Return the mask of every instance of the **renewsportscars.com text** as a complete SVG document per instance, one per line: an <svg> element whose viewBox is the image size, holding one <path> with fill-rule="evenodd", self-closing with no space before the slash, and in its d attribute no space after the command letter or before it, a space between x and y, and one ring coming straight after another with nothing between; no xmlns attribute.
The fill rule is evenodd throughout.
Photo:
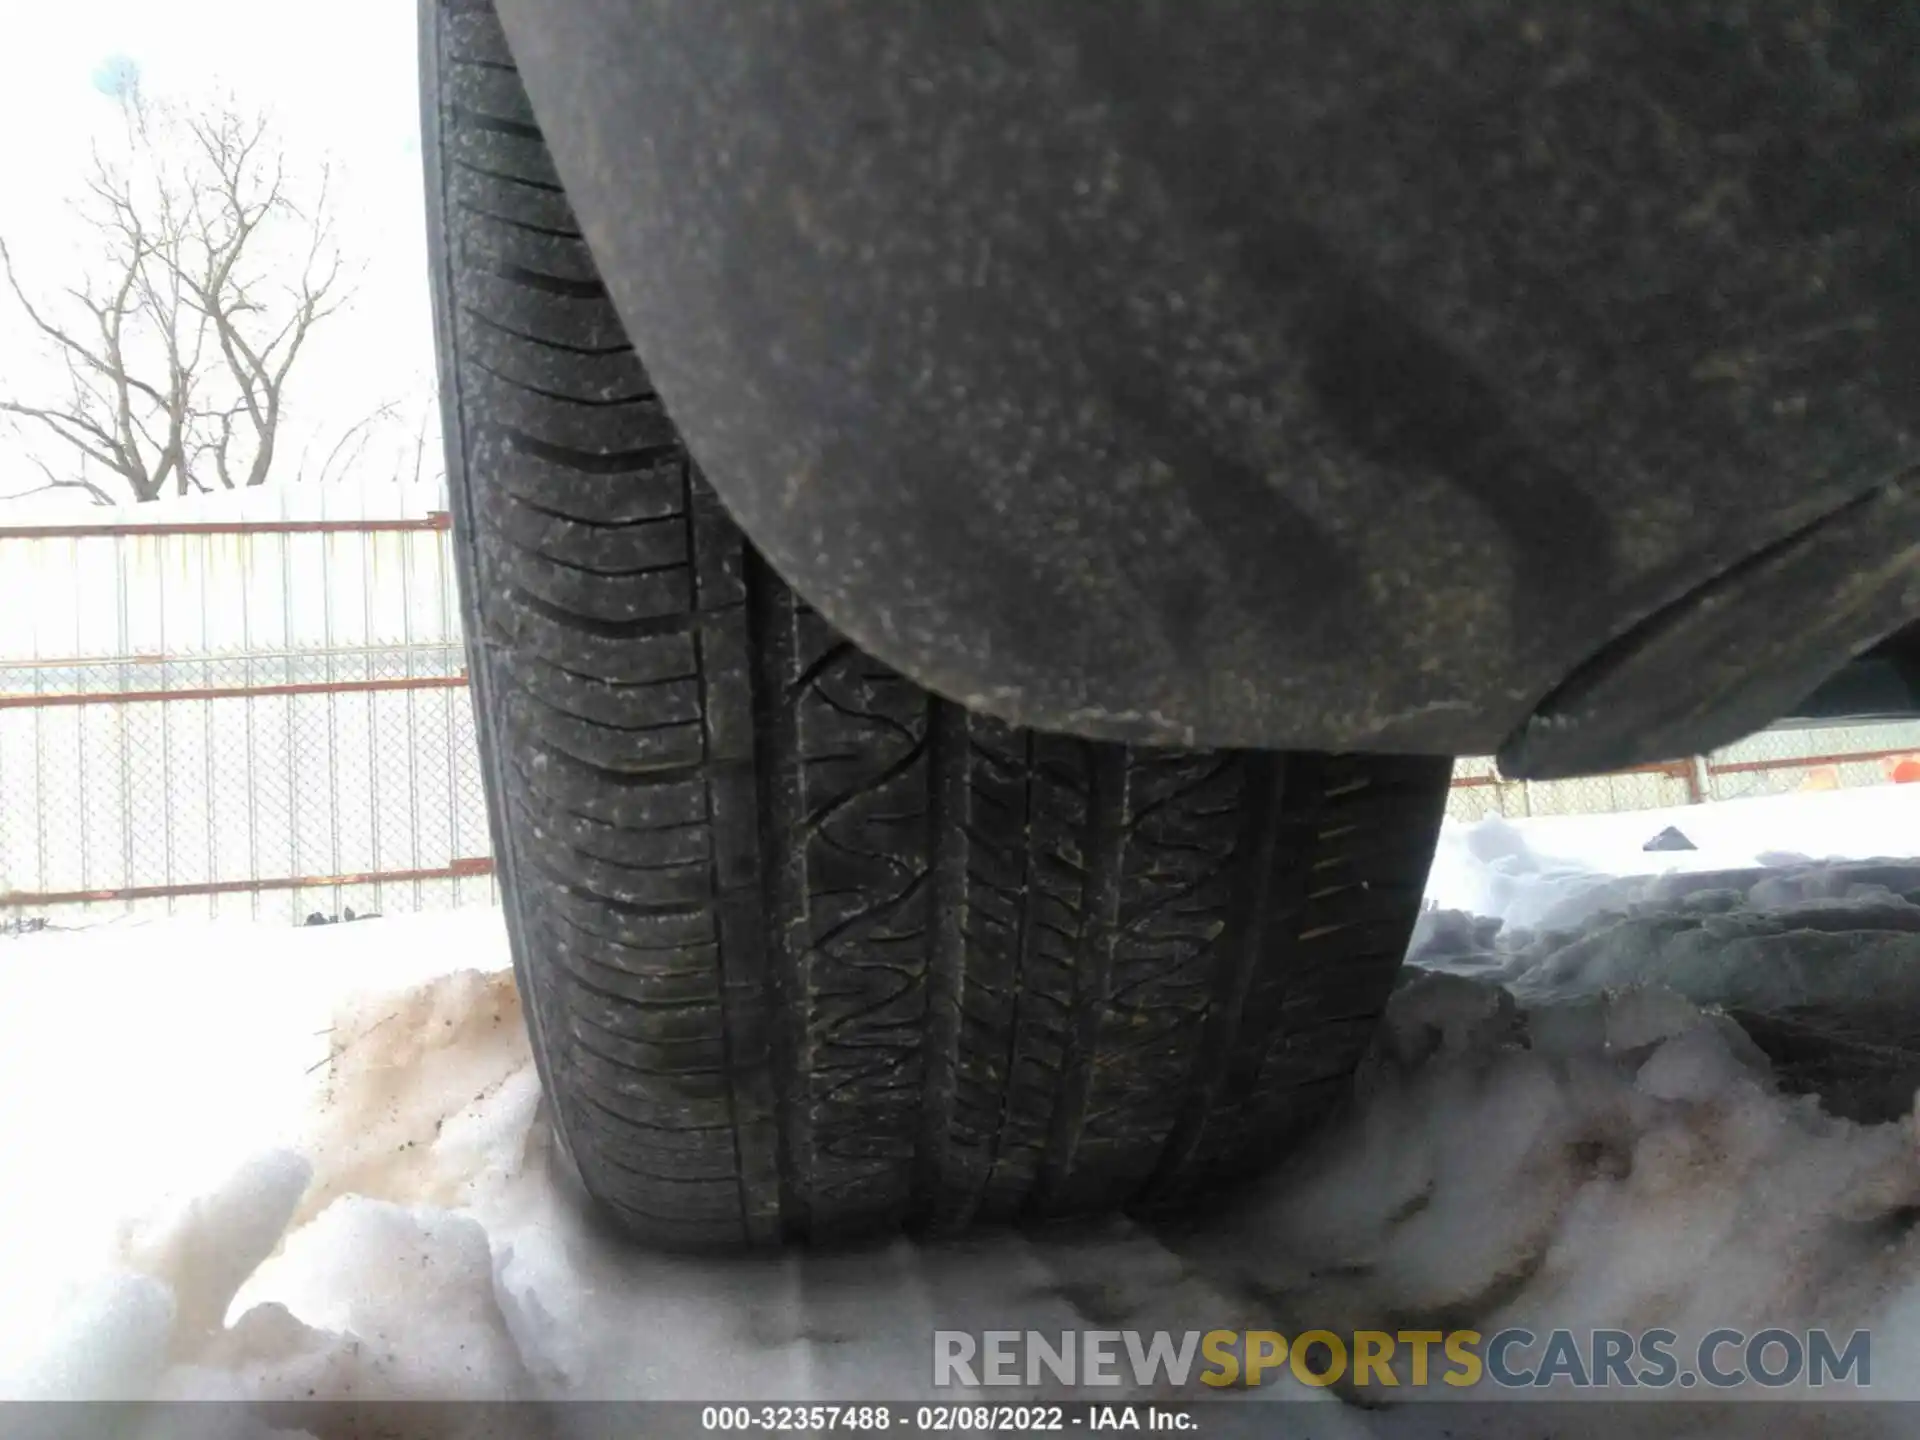
<svg viewBox="0 0 1920 1440"><path fill-rule="evenodd" d="M1861 1329L1842 1335L1819 1330L1715 1328L1686 1345L1674 1330L1556 1329L1542 1333L1516 1327L1485 1335L1473 1330L1303 1331L1290 1336L1276 1331L935 1331L933 1349L934 1386L1252 1387L1289 1377L1308 1386L1419 1388L1433 1385L1466 1388L1486 1383L1503 1388L1709 1388L1847 1385L1863 1389L1871 1385L1871 1334Z"/></svg>

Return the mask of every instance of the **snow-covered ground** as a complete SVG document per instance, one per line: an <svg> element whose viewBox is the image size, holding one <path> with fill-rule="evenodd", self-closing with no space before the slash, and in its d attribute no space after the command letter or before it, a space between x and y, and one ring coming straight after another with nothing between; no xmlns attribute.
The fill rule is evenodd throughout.
<svg viewBox="0 0 1920 1440"><path fill-rule="evenodd" d="M1920 791L1911 786L1447 830L1408 973L1353 1105L1293 1164L1202 1225L1152 1231L1127 1221L840 1253L718 1261L652 1256L607 1234L586 1209L544 1126L497 914L473 911L296 930L176 922L0 939L0 1398L906 1397L929 1392L933 1329L1451 1328L1806 1328L1873 1330L1872 1397L1920 1396L1920 1158L1911 1106L1920 1077L1920 859ZM1328 1402L1272 1417L1271 1433L1391 1433L1398 1411L1354 1409L1285 1381L1261 1395ZM1834 1433L1828 1410L1771 1409L1765 1433ZM1659 1402L1633 1409L1634 1433L1695 1433ZM1641 846L1672 824L1699 848L1649 852ZM1618 1405L1595 1433L1625 1433Z"/></svg>

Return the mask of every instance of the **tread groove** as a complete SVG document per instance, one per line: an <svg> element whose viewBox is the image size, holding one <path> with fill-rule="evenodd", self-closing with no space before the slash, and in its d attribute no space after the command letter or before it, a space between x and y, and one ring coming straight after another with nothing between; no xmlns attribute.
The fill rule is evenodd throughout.
<svg viewBox="0 0 1920 1440"><path fill-rule="evenodd" d="M566 404L604 411L658 403L658 396L652 391L640 391L627 395L605 398L584 397L530 385L478 360L468 361L474 370L525 394Z"/></svg>
<svg viewBox="0 0 1920 1440"><path fill-rule="evenodd" d="M538 126L527 122L512 120L487 114L471 108L456 105L451 108L456 124L523 139L544 140Z"/></svg>
<svg viewBox="0 0 1920 1440"><path fill-rule="evenodd" d="M567 343L511 326L488 314L480 307L470 302L460 306L463 314L494 331L553 351L585 357L600 358L634 354L634 347L629 343L612 346L584 346Z"/></svg>
<svg viewBox="0 0 1920 1440"><path fill-rule="evenodd" d="M542 224L488 209L469 200L459 200L455 208L469 217L547 238L581 243L585 237L578 230Z"/></svg>
<svg viewBox="0 0 1920 1440"><path fill-rule="evenodd" d="M927 956L922 1122L915 1172L916 1206L923 1214L945 1207L946 1147L950 1143L961 1039L960 1006L965 983L966 957L965 933L969 886L967 809L970 756L967 714L929 694L927 747L929 772L928 857L934 885L934 913L926 932Z"/></svg>
<svg viewBox="0 0 1920 1440"><path fill-rule="evenodd" d="M522 186L564 198L564 187L559 184L533 180L508 173L492 171L462 158L454 157L452 163L457 167L480 178L503 184Z"/></svg>
<svg viewBox="0 0 1920 1440"><path fill-rule="evenodd" d="M804 1105L808 1052L805 1010L810 1004L806 963L795 941L805 914L791 837L797 825L794 810L800 784L797 731L791 707L783 701L792 660L792 603L766 564L752 556L746 566L747 611L755 671L754 730L764 923L769 949L766 982L772 1061L777 1081L778 1153L782 1230L788 1236L807 1233L811 1134Z"/></svg>
<svg viewBox="0 0 1920 1440"><path fill-rule="evenodd" d="M1216 963L1214 988L1203 1023L1206 1036L1184 1106L1168 1135L1147 1189L1170 1182L1192 1156L1208 1112L1222 1084L1243 1019L1248 989L1262 955L1262 946L1272 909L1275 886L1266 882L1273 872L1284 800L1285 768L1273 756L1259 755L1248 758L1248 802L1240 845L1247 858L1241 869L1236 942L1223 950Z"/></svg>
<svg viewBox="0 0 1920 1440"><path fill-rule="evenodd" d="M1074 973L1073 1020L1066 1041L1066 1065L1035 1193L1035 1202L1044 1209L1069 1184L1087 1116L1093 1069L1099 1057L1098 1031L1101 1013L1110 1001L1115 952L1119 929L1122 881L1121 868L1130 797L1124 753L1114 747L1098 746L1090 766L1086 832L1083 853L1091 854L1085 904L1086 919Z"/></svg>
<svg viewBox="0 0 1920 1440"><path fill-rule="evenodd" d="M551 443L512 427L502 427L514 444L531 456L587 473L613 475L624 474L637 469L649 469L664 461L680 461L685 453L678 444L644 446L638 449L603 452L593 452Z"/></svg>

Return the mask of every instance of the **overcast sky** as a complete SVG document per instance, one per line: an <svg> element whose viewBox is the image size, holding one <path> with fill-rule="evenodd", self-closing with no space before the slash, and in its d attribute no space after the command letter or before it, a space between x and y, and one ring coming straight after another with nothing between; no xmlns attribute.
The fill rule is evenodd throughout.
<svg viewBox="0 0 1920 1440"><path fill-rule="evenodd" d="M84 170L90 139L114 119L115 105L95 87L94 76L112 57L125 56L139 67L143 89L152 96L187 100L233 92L242 103L270 109L299 160L331 159L336 171L342 246L367 267L354 308L315 332L309 370L293 400L315 424L337 415L347 424L387 397L417 392L432 364L425 271L417 108L415 5L411 0L330 0L312 5L270 0L0 0L0 228L25 263L57 269L77 234L63 204ZM19 487L19 466L0 433L0 494ZM0 359L19 341L17 311L0 304Z"/></svg>

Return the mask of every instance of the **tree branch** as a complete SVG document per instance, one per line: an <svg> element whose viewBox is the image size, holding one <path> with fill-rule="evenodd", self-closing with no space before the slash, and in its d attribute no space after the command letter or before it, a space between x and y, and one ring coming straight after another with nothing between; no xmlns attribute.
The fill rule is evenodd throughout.
<svg viewBox="0 0 1920 1440"><path fill-rule="evenodd" d="M332 227L331 175L324 166L310 179L298 179L266 118L222 104L190 112L133 98L125 103L124 154L99 145L80 185L80 211L96 242L94 259L77 282L41 295L32 294L0 239L1 299L18 305L45 350L63 360L71 392L64 400L0 389L0 410L111 474L143 501L165 492L261 484L272 474L290 385L313 328L341 308L350 292Z"/></svg>
<svg viewBox="0 0 1920 1440"><path fill-rule="evenodd" d="M113 504L112 497L83 476L63 479L56 475L48 464L37 457L29 457L30 463L34 464L46 478L45 483L27 490L0 496L0 500L13 501L50 490L69 489L78 489L86 491L98 505L109 506Z"/></svg>

